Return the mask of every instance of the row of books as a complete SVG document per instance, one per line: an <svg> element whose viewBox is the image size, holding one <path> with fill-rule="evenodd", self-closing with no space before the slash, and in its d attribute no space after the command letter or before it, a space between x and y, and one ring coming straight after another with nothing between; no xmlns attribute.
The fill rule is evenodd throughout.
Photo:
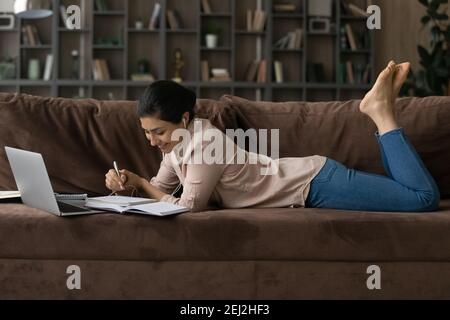
<svg viewBox="0 0 450 320"><path fill-rule="evenodd" d="M337 79L339 83L345 83L353 85L356 84L368 84L370 81L370 64L365 64L353 62L349 60L348 61L340 63L338 69L338 79Z"/></svg>
<svg viewBox="0 0 450 320"><path fill-rule="evenodd" d="M340 35L341 49L346 49L357 50L364 49L370 47L368 33L364 32L361 34L356 33L352 28L351 24L348 23L341 27Z"/></svg>
<svg viewBox="0 0 450 320"><path fill-rule="evenodd" d="M184 28L182 20L177 10L175 9L171 9L173 10L167 10L166 17L167 15L167 21L168 27L172 30L176 30Z"/></svg>
<svg viewBox="0 0 450 320"><path fill-rule="evenodd" d="M343 15L349 15L359 17L367 17L370 15L362 8L361 8L347 0L341 0L341 4L342 12ZM371 1L368 1L368 5L371 5Z"/></svg>
<svg viewBox="0 0 450 320"><path fill-rule="evenodd" d="M33 46L42 45L42 42L37 29L35 25L24 25L22 28L22 43L25 45Z"/></svg>
<svg viewBox="0 0 450 320"><path fill-rule="evenodd" d="M211 7L209 1L210 0L202 0L201 3L201 8L203 13L207 14L211 14L212 12Z"/></svg>
<svg viewBox="0 0 450 320"><path fill-rule="evenodd" d="M273 6L273 11L276 12L294 12L298 9L297 8L296 4L283 2L284 3L274 3Z"/></svg>
<svg viewBox="0 0 450 320"><path fill-rule="evenodd" d="M246 72L246 76L245 80L248 82L252 82L263 83L267 82L267 60L263 59L261 60L254 60L249 64Z"/></svg>
<svg viewBox="0 0 450 320"><path fill-rule="evenodd" d="M247 70L245 81L250 82L265 83L267 80L267 60L263 59L264 60L255 60L250 63ZM213 76L211 79L209 75L210 73L207 59L201 62L201 67L202 81L231 81L229 74L227 69L217 68L210 69ZM273 63L274 77L274 81L277 83L283 83L284 81L283 63L276 59Z"/></svg>
<svg viewBox="0 0 450 320"><path fill-rule="evenodd" d="M231 81L231 77L227 68L211 68L210 70L209 63L207 60L202 60L201 63L201 80L205 82L209 81L216 82L229 82Z"/></svg>
<svg viewBox="0 0 450 320"><path fill-rule="evenodd" d="M300 49L302 45L303 34L303 30L301 29L296 29L293 31L288 33L274 44L275 49Z"/></svg>
<svg viewBox="0 0 450 320"><path fill-rule="evenodd" d="M252 32L260 32L264 30L266 22L267 15L265 11L261 10L257 10L251 11L253 10L247 10L247 31Z"/></svg>

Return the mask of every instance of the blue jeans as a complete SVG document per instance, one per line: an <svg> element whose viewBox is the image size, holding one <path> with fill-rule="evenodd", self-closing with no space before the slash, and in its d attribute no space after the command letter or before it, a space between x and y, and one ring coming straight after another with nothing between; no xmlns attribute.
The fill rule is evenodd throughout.
<svg viewBox="0 0 450 320"><path fill-rule="evenodd" d="M325 165L311 183L310 191L305 204L306 207L329 208L351 210L390 212L423 212L434 211L438 209L440 198L439 189L414 148L406 137L402 128L388 132L381 136L377 133L375 134L380 146L383 163L387 176L372 174L346 168L345 166L331 159L327 159Z"/></svg>

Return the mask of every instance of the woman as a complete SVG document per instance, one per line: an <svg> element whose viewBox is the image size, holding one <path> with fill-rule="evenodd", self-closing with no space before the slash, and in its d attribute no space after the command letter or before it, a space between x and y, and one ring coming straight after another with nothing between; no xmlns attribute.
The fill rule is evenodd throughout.
<svg viewBox="0 0 450 320"><path fill-rule="evenodd" d="M194 132L194 123L201 124L203 129L215 129L207 119L194 119L195 94L179 85L168 81L155 82L145 92L138 105L138 112L142 127L152 146L157 146L163 153L163 160L158 174L149 181L126 170L121 170L121 179L112 168L106 175L106 186L114 192L133 186L145 193L151 198L188 207L193 211L205 210L211 204L224 208L263 207L310 207L387 212L424 212L437 210L440 198L439 191L436 184L401 128L397 124L394 113L395 100L409 72L409 63L396 65L392 60L379 76L372 90L367 93L360 105L360 111L368 115L376 125L379 131L375 134L380 145L383 163L388 177L349 169L334 160L319 156L300 158L284 158L276 160L245 151L245 162L227 161L218 164L194 163L187 161L185 156L179 156L179 150L183 140L171 138L176 129L186 128L192 136ZM276 174L267 175L261 174L262 163L252 164L249 160L255 157L277 166ZM204 142L194 143L195 139L186 144L188 156L197 146L204 152L207 146ZM173 196L180 182L184 186L180 199Z"/></svg>

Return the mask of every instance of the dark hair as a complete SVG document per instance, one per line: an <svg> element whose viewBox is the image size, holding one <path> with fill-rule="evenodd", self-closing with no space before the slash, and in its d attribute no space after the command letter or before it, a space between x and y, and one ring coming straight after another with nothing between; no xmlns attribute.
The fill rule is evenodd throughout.
<svg viewBox="0 0 450 320"><path fill-rule="evenodd" d="M189 112L189 121L193 119L195 115L194 109L196 102L196 93L173 81L162 80L152 83L149 87L148 86L138 102L137 111L139 117L152 116L158 116L161 120L174 123L178 123L182 120L182 116L185 112Z"/></svg>

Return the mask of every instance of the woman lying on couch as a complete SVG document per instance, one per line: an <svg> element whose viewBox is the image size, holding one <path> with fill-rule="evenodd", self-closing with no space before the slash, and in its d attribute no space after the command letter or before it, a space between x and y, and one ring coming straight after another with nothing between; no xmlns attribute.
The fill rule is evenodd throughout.
<svg viewBox="0 0 450 320"><path fill-rule="evenodd" d="M395 100L409 72L409 63L396 65L392 60L379 76L372 90L367 93L360 105L360 111L368 115L376 124L378 131L375 135L379 143L387 177L350 169L331 159L320 156L297 158L283 158L276 160L240 149L232 142L234 150L239 150L245 153L245 161L236 161L236 156L217 162L200 163L191 161L195 150L205 151L209 144L193 139L183 145L184 139L173 139L177 129L187 129L188 138L193 137L195 128L200 124L203 130L213 130L225 135L207 120L194 118L195 94L177 83L169 81L158 81L149 86L138 103L138 114L147 138L153 147L158 147L163 153L163 159L158 174L149 181L126 170L120 170L121 178L112 168L106 175L106 187L115 192L132 186L144 192L151 198L184 206L194 211L206 210L211 203L223 208L266 207L309 207L388 212L424 212L437 210L440 198L439 191L435 182L401 128L397 124L394 111ZM261 174L266 166L278 168L274 174ZM173 196L181 181L183 191L180 198ZM188 151L180 155L181 147ZM255 158L263 161L248 161Z"/></svg>

